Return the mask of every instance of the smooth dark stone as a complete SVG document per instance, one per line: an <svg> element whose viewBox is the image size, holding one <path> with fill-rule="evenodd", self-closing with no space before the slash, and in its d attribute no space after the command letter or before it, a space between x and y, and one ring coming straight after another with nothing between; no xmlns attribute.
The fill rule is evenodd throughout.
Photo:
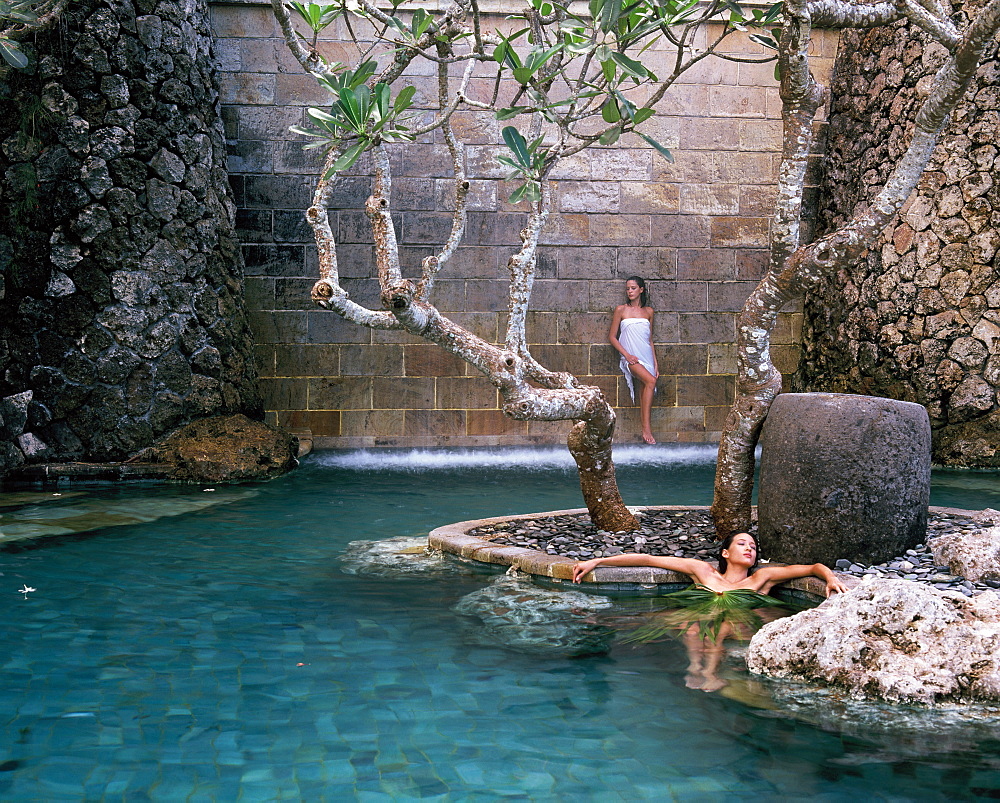
<svg viewBox="0 0 1000 803"><path fill-rule="evenodd" d="M774 560L790 563L824 563L832 566L841 555L851 555L856 562L881 563L922 543L926 536L930 478L930 427L926 410L920 405L888 399L846 394L780 394L774 401L762 431L758 537L762 552Z"/></svg>

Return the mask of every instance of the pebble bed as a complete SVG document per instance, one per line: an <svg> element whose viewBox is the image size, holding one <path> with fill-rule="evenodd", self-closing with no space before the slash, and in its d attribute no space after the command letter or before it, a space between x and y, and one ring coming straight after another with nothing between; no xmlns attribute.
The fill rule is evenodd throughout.
<svg viewBox="0 0 1000 803"><path fill-rule="evenodd" d="M707 511L652 510L640 513L641 530L617 533L597 530L586 514L542 517L516 520L474 528L469 534L491 540L498 544L528 548L580 560L632 552L700 559L714 561L718 548L710 515ZM1000 582L989 580L976 583L951 573L948 566L937 565L927 543L922 543L898 557L884 563L870 566L856 563L847 558L838 560L835 567L839 572L860 577L900 578L929 584L939 589L958 591L968 596L1000 588ZM966 517L933 512L929 516L927 541L954 532L978 530L982 526Z"/></svg>

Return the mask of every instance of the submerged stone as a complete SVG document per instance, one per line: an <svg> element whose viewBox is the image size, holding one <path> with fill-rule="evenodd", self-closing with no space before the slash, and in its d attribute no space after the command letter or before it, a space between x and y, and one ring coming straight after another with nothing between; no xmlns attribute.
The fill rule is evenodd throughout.
<svg viewBox="0 0 1000 803"><path fill-rule="evenodd" d="M489 586L464 596L453 610L475 622L466 630L470 640L485 646L502 646L522 652L559 656L579 656L605 653L609 650L615 635L615 630L597 621L595 615L612 607L612 603L608 598L575 591L552 591L535 586L520 573L513 571L496 578Z"/></svg>
<svg viewBox="0 0 1000 803"><path fill-rule="evenodd" d="M343 555L341 568L346 574L384 577L470 573L470 568L440 551L429 548L427 536L401 536L374 541L354 541L349 543Z"/></svg>
<svg viewBox="0 0 1000 803"><path fill-rule="evenodd" d="M256 491L242 490L214 491L210 493L174 495L160 490L145 496L132 495L121 499L109 499L100 494L92 496L81 492L71 492L60 494L4 494L5 505L0 515L0 544L55 535L67 535L111 527L135 524L188 513L248 498L255 495ZM20 507L10 508L11 503L20 503Z"/></svg>

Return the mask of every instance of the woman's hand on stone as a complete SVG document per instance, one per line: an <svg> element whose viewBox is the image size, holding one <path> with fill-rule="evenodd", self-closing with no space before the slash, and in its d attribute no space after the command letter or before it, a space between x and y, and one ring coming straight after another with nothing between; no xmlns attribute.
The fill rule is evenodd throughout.
<svg viewBox="0 0 1000 803"><path fill-rule="evenodd" d="M837 578L833 578L826 582L826 596L829 597L834 593L846 593L850 589Z"/></svg>
<svg viewBox="0 0 1000 803"><path fill-rule="evenodd" d="M574 567L572 579L574 583L580 583L584 576L594 569L598 565L599 561L597 558L585 561L577 562Z"/></svg>

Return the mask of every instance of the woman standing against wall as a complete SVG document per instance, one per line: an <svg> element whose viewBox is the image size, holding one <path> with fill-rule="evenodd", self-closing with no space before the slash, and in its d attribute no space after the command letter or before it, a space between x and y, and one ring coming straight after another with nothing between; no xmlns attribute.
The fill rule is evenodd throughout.
<svg viewBox="0 0 1000 803"><path fill-rule="evenodd" d="M652 401L658 375L658 367L652 343L652 326L654 311L650 305L645 282L641 277L633 276L626 279L626 303L615 308L608 337L609 341L621 355L620 366L628 385L633 404L635 400L634 377L642 383L639 399L643 441L648 444L655 444L650 422Z"/></svg>

